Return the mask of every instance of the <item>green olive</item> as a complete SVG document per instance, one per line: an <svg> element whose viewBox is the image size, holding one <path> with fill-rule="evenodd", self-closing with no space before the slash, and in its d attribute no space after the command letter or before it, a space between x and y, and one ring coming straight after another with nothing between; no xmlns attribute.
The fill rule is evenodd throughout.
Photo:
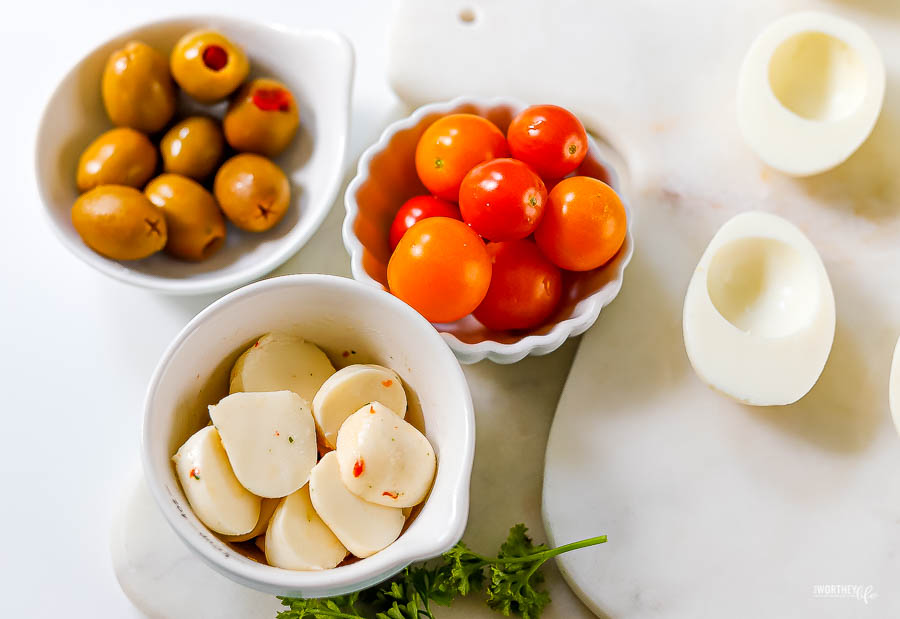
<svg viewBox="0 0 900 619"><path fill-rule="evenodd" d="M178 258L195 261L204 260L216 252L224 243L226 230L224 218L212 194L194 180L178 174L162 174L151 181L143 191L152 204L161 209L165 216L168 228L168 240L165 247L166 252Z"/></svg>
<svg viewBox="0 0 900 619"><path fill-rule="evenodd" d="M110 119L116 126L126 126L148 133L159 131L169 122L175 111L175 91L166 60L159 52L141 41L132 41L113 53L108 60L102 77L102 97Z"/></svg>
<svg viewBox="0 0 900 619"><path fill-rule="evenodd" d="M295 135L299 124L299 113L294 97L284 84L272 79L264 78L252 80L243 87L232 101L224 119L224 130L227 141L235 150L260 154L274 158L286 148Z"/></svg>
<svg viewBox="0 0 900 619"><path fill-rule="evenodd" d="M249 73L249 62L242 49L218 32L206 30L198 30L187 33L176 43L170 58L171 73L175 80L184 91L193 98L202 103L213 103L226 97L236 90Z"/></svg>
<svg viewBox="0 0 900 619"><path fill-rule="evenodd" d="M73 225L86 245L98 253L114 260L135 260L147 257L163 248L167 239L167 226L162 212L156 207L136 188L118 185L101 185L81 195L73 206L71 214Z"/></svg>
<svg viewBox="0 0 900 619"><path fill-rule="evenodd" d="M271 161L259 155L245 153L234 156L224 163L217 173L214 182L214 194L226 216L238 227L250 231L263 231L272 228L284 217L290 202L290 185L284 173Z"/></svg>
<svg viewBox="0 0 900 619"><path fill-rule="evenodd" d="M110 184L123 185L141 188L154 173L157 159L155 147L143 133L126 127L121 127L107 131L94 140L85 150L79 159L76 182L79 190L83 192L100 185Z"/></svg>
<svg viewBox="0 0 900 619"><path fill-rule="evenodd" d="M213 173L222 156L224 148L224 140L221 129L215 120L200 116L194 116L181 121L171 128L163 137L160 144L164 171L179 174L199 180L203 180Z"/></svg>

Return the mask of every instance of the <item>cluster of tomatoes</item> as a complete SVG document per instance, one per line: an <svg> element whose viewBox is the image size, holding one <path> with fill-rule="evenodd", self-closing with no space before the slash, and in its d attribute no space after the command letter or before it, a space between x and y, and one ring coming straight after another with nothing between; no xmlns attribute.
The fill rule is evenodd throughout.
<svg viewBox="0 0 900 619"><path fill-rule="evenodd" d="M452 322L471 313L486 327L496 330L527 330L543 324L555 311L563 294L562 270L585 271L601 267L616 255L624 241L627 227L625 208L616 193L606 183L588 176L570 176L584 160L588 149L587 135L580 121L569 111L551 104L528 107L511 121L506 137L491 121L473 114L454 114L442 117L428 127L417 144L415 163L419 178L432 195L415 196L401 206L390 229L391 257L387 272L390 291L433 322Z"/></svg>

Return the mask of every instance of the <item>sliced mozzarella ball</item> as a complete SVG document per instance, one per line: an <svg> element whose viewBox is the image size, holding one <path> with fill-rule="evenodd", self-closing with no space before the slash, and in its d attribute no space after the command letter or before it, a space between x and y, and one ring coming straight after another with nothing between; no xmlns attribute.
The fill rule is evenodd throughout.
<svg viewBox="0 0 900 619"><path fill-rule="evenodd" d="M310 498L317 513L346 548L354 555L361 558L368 557L391 544L400 535L405 519L402 508L382 506L366 501L349 491L342 481L336 452L332 451L326 454L312 471L309 484Z"/></svg>
<svg viewBox="0 0 900 619"><path fill-rule="evenodd" d="M894 423L899 433L900 431L900 339L898 339L894 354L890 376L889 397L889 403Z"/></svg>
<svg viewBox="0 0 900 619"><path fill-rule="evenodd" d="M242 393L231 394L209 409L210 416L219 433L235 474L243 486L260 497L277 498L287 496L305 484L317 459L315 425L306 401L291 390L274 392Z"/></svg>
<svg viewBox="0 0 900 619"><path fill-rule="evenodd" d="M214 532L226 535L239 535L247 533L253 529L260 517L260 498L251 493L240 484L233 471L217 431L213 426L207 426L194 434L181 446L173 457L177 476L193 511L200 521Z"/></svg>
<svg viewBox="0 0 900 619"><path fill-rule="evenodd" d="M801 231L788 221L769 213L747 212L734 217L720 228L702 256L689 284L684 304L683 325L685 346L690 362L700 378L716 389L744 403L755 405L782 405L794 402L804 396L818 380L830 353L835 329L835 303L828 275L816 249Z"/></svg>
<svg viewBox="0 0 900 619"><path fill-rule="evenodd" d="M326 379L334 373L334 369L328 357L316 346L296 336L282 333L270 333L262 337L239 357L231 371L230 386L230 393L241 392L262 392L288 390L296 393L310 403Z"/></svg>
<svg viewBox="0 0 900 619"><path fill-rule="evenodd" d="M295 570L319 570L333 568L343 560L347 553L346 549L317 514L310 500L308 485L281 500L272 517L265 535L265 553L267 561L272 566Z"/></svg>
<svg viewBox="0 0 900 619"><path fill-rule="evenodd" d="M739 77L737 100L739 126L746 142L767 165L792 175L805 176L823 172L843 162L865 141L879 116L885 92L885 67L878 48L866 32L854 23L833 15L817 12L801 12L785 16L770 24L756 39L747 53Z"/></svg>
<svg viewBox="0 0 900 619"><path fill-rule="evenodd" d="M399 376L390 369L377 365L356 364L341 369L327 379L317 393L313 401L313 414L325 445L333 448L341 425L348 417L363 406L371 402L380 402L403 419L407 408L406 394Z"/></svg>
<svg viewBox="0 0 900 619"><path fill-rule="evenodd" d="M233 542L243 542L263 535L268 527L268 523L272 515L280 500L276 498L262 498L259 517L255 526L250 532L242 535L225 535L221 536L224 541Z"/></svg>
<svg viewBox="0 0 900 619"><path fill-rule="evenodd" d="M414 427L378 402L366 405L351 415L339 429L336 449L342 478L347 488L353 493L367 501L393 507L410 507L423 501L430 487L435 473L436 461L434 451L427 438Z"/></svg>

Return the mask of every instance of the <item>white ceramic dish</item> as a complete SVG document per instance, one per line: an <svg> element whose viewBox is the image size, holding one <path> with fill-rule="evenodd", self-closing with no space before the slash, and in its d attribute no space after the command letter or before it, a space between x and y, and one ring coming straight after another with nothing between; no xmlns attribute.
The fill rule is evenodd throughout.
<svg viewBox="0 0 900 619"><path fill-rule="evenodd" d="M319 227L332 205L339 189L349 129L349 105L354 63L352 47L341 34L325 31L294 31L281 26L216 16L198 16L162 20L124 31L94 49L68 72L50 98L42 117L36 145L36 173L39 190L50 225L64 245L78 258L105 274L130 284L169 294L201 294L233 288L267 274L297 252ZM79 153L98 135L111 127L100 97L100 80L106 59L112 51L132 39L141 39L167 56L179 37L189 30L202 27L220 30L245 49L251 61L251 76L272 76L284 82L294 93L300 110L301 128L291 146L275 160L290 178L292 193L291 205L285 217L275 228L264 233L247 233L229 225L226 243L213 257L200 263L181 262L161 252L142 261L112 261L92 251L81 240L70 222L70 209L78 195L74 180ZM180 94L179 109L193 109L197 107ZM203 110L222 111L225 104Z"/></svg>
<svg viewBox="0 0 900 619"><path fill-rule="evenodd" d="M461 97L451 101L424 105L407 117L388 126L378 141L364 152L359 162L357 174L349 185L345 195L346 216L343 226L344 244L351 257L351 266L354 279L386 290L386 269L389 258L388 231L395 213L407 198L428 192L417 178L413 155L418 139L427 127L439 117L453 113L474 113L488 118L504 132L515 115L528 106L520 101L506 98L484 99ZM615 298L622 286L624 273L633 253L633 217L614 168L601 157L599 147L589 135L590 146L587 158L576 173L599 178L612 186L622 196L628 215L628 233L622 248L612 261L598 269L583 274L565 273L567 294L551 322L524 335L490 331L470 315L454 323L434 325L462 363L470 364L485 359L504 364L514 363L529 355L548 354L561 346L567 338L581 334L596 321L601 310Z"/></svg>
<svg viewBox="0 0 900 619"><path fill-rule="evenodd" d="M474 452L474 413L469 389L457 360L429 323L407 305L387 293L349 279L322 275L291 275L261 281L232 292L205 309L184 328L164 354L150 382L145 403L142 449L146 481L163 515L185 543L207 563L236 582L274 594L310 597L333 596L368 587L393 575L409 563L433 557L450 548L461 537L467 521L469 484ZM261 564L244 557L211 533L193 514L175 476L171 456L188 436L208 423L207 406L227 394L228 373L236 357L261 334L276 330L296 333L319 345L339 368L352 363L378 363L394 369L404 381L410 400L408 419L422 418L426 435L436 450L438 465L434 484L420 511L395 543L370 557L329 570L314 572L290 571Z"/></svg>

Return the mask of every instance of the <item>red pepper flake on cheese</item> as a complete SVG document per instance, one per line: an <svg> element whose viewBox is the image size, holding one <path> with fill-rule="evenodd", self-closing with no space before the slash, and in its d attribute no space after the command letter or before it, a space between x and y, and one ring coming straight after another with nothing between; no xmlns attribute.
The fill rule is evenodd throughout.
<svg viewBox="0 0 900 619"><path fill-rule="evenodd" d="M397 492L384 491L381 496L387 496L391 498L396 500L399 496Z"/></svg>
<svg viewBox="0 0 900 619"><path fill-rule="evenodd" d="M391 379L383 380L381 384L386 388L388 388L392 386L393 382Z"/></svg>
<svg viewBox="0 0 900 619"><path fill-rule="evenodd" d="M199 471L197 467L191 469L188 476L196 480L200 480Z"/></svg>
<svg viewBox="0 0 900 619"><path fill-rule="evenodd" d="M353 475L356 479L363 473L364 469L364 462L362 458L360 458L354 463L353 470Z"/></svg>

